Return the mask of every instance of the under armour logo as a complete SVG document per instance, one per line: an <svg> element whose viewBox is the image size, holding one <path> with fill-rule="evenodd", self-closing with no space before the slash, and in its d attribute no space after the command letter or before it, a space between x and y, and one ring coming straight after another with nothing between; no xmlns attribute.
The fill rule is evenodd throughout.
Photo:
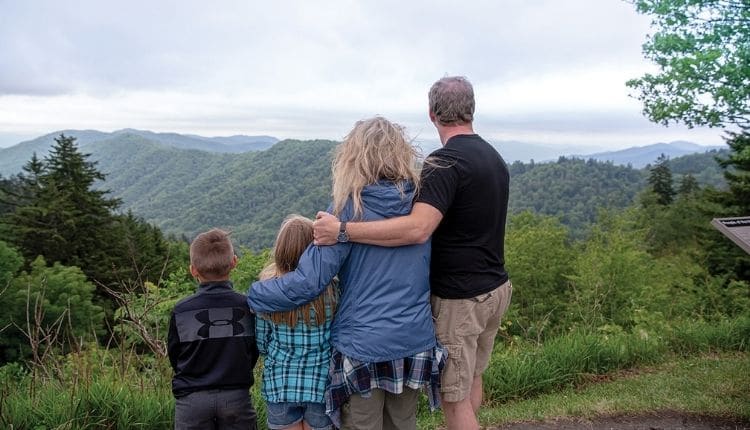
<svg viewBox="0 0 750 430"><path fill-rule="evenodd" d="M231 319L221 318L215 319L211 319L209 310L203 310L195 315L195 319L203 324L197 331L198 336L205 338L210 337L210 331L211 327L222 327L231 325L233 337L239 335L245 332L245 328L241 322L247 313L242 309L232 308L232 314Z"/></svg>
<svg viewBox="0 0 750 430"><path fill-rule="evenodd" d="M239 336L244 337L254 337L254 319L249 310L239 307L197 309L176 314L175 320L179 336L181 342L188 342L206 339L214 339Z"/></svg>

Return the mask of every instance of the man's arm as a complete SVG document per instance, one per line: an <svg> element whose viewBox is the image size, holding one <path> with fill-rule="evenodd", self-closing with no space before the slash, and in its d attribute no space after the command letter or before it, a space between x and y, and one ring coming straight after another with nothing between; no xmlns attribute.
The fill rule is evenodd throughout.
<svg viewBox="0 0 750 430"><path fill-rule="evenodd" d="M360 243L382 246L399 246L423 243L428 240L443 218L443 214L436 208L426 203L416 202L409 215L382 220L366 222L348 222L346 228L350 241ZM316 245L331 245L336 243L340 225L339 220L334 216L325 212L318 212L316 221L314 223L314 236Z"/></svg>

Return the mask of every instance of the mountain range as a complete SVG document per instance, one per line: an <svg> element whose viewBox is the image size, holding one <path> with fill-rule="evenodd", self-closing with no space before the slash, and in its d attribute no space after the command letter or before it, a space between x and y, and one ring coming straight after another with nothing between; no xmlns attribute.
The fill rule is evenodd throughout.
<svg viewBox="0 0 750 430"><path fill-rule="evenodd" d="M119 140L128 140L130 136L138 136L155 144L178 149L192 149L215 153L240 153L265 150L277 143L279 139L269 136L254 136L206 137L188 134L164 133L132 129L125 129L112 132L104 132L93 130L63 130L41 136L32 140L22 142L7 148L0 148L0 175L8 176L20 172L22 167L35 151L40 158L46 155L55 138L61 134L76 137L79 147L85 151L90 151L87 146L99 142L115 143ZM590 153L575 152L569 147L559 147L519 141L492 141L493 146L501 153L507 162L519 161L528 162L532 160L539 162L554 161L560 156L607 161L620 165L630 165L637 168L641 168L655 161L658 156L663 153L670 158L717 149L723 149L727 146L704 146L684 141L676 141L668 143L660 143L614 151ZM428 154L441 145L437 139L422 139L415 142L421 147L423 154Z"/></svg>
<svg viewBox="0 0 750 430"><path fill-rule="evenodd" d="M47 134L31 140L22 142L7 148L0 148L0 174L7 176L21 171L21 167L28 161L34 152L40 159L46 155L54 142L54 138L61 134L76 137L76 142L83 151L91 152L88 147L93 144L103 142L116 143L120 140L127 140L132 136L137 136L156 144L179 149L191 149L217 153L240 153L268 149L280 140L270 136L247 136L241 135L226 137L208 137L170 133L158 133L149 131L132 129L123 129L112 132L103 132L95 130L62 130Z"/></svg>
<svg viewBox="0 0 750 430"><path fill-rule="evenodd" d="M602 152L585 155L575 156L574 157L587 159L592 158L599 161L610 161L615 164L622 165L631 165L637 168L641 168L653 163L662 154L666 155L669 159L691 154L706 152L712 150L718 150L727 148L727 146L704 146L685 141L674 141L669 143L658 143L650 145L638 147L633 147L616 151Z"/></svg>
<svg viewBox="0 0 750 430"><path fill-rule="evenodd" d="M271 246L280 223L287 214L296 213L311 217L319 210L326 209L330 199L331 154L338 142L326 140L297 141L291 140L276 141L270 137L207 138L174 134L127 130L110 133L70 130L61 132L76 137L82 152L91 154L90 159L97 162L97 169L106 174L106 180L96 186L110 191L110 196L122 199L121 211L130 211L156 225L168 234L189 237L210 227L219 227L231 230L234 241L253 250ZM531 210L538 213L557 216L573 230L580 230L595 219L598 207L626 207L644 186L649 171L635 168L633 162L638 154L653 154L653 148L645 147L596 155L606 160L624 154L619 160L628 161L620 166L613 161L601 162L591 156L587 159L564 157L545 163L509 162L512 174L510 211ZM701 184L722 187L721 170L714 159L721 151L704 152L670 159L676 179L690 172ZM0 151L0 171L5 177L17 173L34 152L44 155L60 131ZM682 151L705 148L682 143L657 146L659 153L674 154L670 150ZM504 142L498 145L508 161L510 145ZM238 152L239 147L252 148Z"/></svg>

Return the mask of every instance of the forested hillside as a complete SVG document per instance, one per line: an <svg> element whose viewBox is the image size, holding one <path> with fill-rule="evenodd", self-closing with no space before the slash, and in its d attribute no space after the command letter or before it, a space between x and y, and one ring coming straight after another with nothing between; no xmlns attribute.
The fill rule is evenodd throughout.
<svg viewBox="0 0 750 430"><path fill-rule="evenodd" d="M634 197L643 186L645 177L642 170L596 161L592 159L585 160L560 157L557 162L540 164L512 163L511 168L511 188L509 209L512 214L526 209L539 214L556 216L574 232L578 232L588 223L593 222L599 209L605 207L622 208L631 204Z"/></svg>
<svg viewBox="0 0 750 430"><path fill-rule="evenodd" d="M167 233L192 237L196 232L211 226L218 226L232 230L234 239L239 243L255 250L269 247L282 218L291 212L313 217L316 211L326 209L330 196L330 157L335 141L282 141L266 151L237 154L220 154L171 148L153 144L138 136L130 136L128 140L119 139L117 143L103 141L90 146L91 152L107 154L99 158L99 166L108 176L104 186L112 190L113 196L123 199L123 207L154 223ZM513 163L510 167L512 177L509 212L515 213L528 209L540 214L557 216L576 236L583 232L586 225L594 221L600 208L623 208L631 204L634 198L644 187L648 169L636 169L605 162L561 157L556 163ZM679 173L692 173L703 184L717 185L723 182L714 152L669 160L680 167ZM110 145L110 151L97 151L97 145Z"/></svg>
<svg viewBox="0 0 750 430"><path fill-rule="evenodd" d="M311 217L318 211L326 209L330 198L330 160L335 141L281 141L267 150L238 153L221 153L179 148L161 143L142 133L116 133L111 137L92 132L85 134L85 150L107 178L95 187L111 190L110 196L122 200L121 211L130 211L159 227L164 233L189 238L203 229L215 226L232 230L234 241L255 251L271 246L278 226L286 214L297 213ZM650 166L639 169L594 160L561 157L554 163L515 162L510 165L511 177L510 213L530 210L538 214L557 216L577 238L596 217L599 208L626 208L644 187ZM689 155L669 160L677 183L681 176L689 173L702 185L723 186L724 180L715 157L727 151L712 151L706 153Z"/></svg>
<svg viewBox="0 0 750 430"><path fill-rule="evenodd" d="M280 223L287 214L292 213L314 216L315 211L327 208L330 191L330 154L336 142L328 141L282 141L265 151L236 154L222 154L193 150L180 150L154 144L134 135L125 140L118 140L116 150L103 151L98 167L109 175L102 186L112 190L112 196L123 199L123 209L132 211L157 225L166 233L191 237L198 232L214 226L232 230L233 240L254 250L270 246ZM92 145L91 150L96 153L96 145L112 145L112 142L103 141Z"/></svg>
<svg viewBox="0 0 750 430"><path fill-rule="evenodd" d="M189 238L206 227L217 226L232 230L234 239L241 244L255 250L270 247L281 220L289 213L298 213L311 217L318 211L326 208L330 199L330 156L336 141L283 141L265 151L236 154L222 154L191 150L182 150L155 144L139 136L132 135L125 139L119 138L116 142L104 141L93 144L88 148L94 153L100 153L99 168L108 175L103 187L112 190L112 196L123 199L123 210L130 210L158 226L167 234L184 235ZM510 213L516 213L528 209L540 214L557 216L576 235L580 234L586 225L594 221L599 207L623 208L631 204L635 196L644 186L649 169L637 169L602 162L561 157L556 163L526 163L516 162L511 165L511 184ZM714 158L715 152L670 159L676 174L692 173L703 184L723 184L720 169ZM109 151L99 151L97 145L109 145Z"/></svg>
<svg viewBox="0 0 750 430"><path fill-rule="evenodd" d="M585 230L585 226L595 220L598 212L601 208L624 208L632 204L636 196L645 186L651 165L638 169L590 159L586 160L575 158L560 157L556 162L544 163L527 163L515 162L510 165L511 179L511 188L509 210L513 214L527 209L539 214L556 216L576 237ZM727 150L713 151L683 156L668 160L668 164L674 176L675 183L679 184L682 177L689 174L695 178L700 186L711 186L718 189L726 188L726 183L715 157L727 155Z"/></svg>
<svg viewBox="0 0 750 430"><path fill-rule="evenodd" d="M702 154L692 154L679 157L670 160L670 168L675 175L680 176L690 174L702 185L710 185L717 188L723 188L727 185L723 176L721 167L716 161L716 157L722 158L726 158L730 151L726 150L712 150Z"/></svg>

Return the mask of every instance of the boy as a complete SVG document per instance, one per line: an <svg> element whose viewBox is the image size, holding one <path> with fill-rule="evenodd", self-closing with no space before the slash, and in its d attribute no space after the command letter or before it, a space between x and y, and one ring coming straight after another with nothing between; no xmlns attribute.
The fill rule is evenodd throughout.
<svg viewBox="0 0 750 430"><path fill-rule="evenodd" d="M256 429L256 416L248 391L254 382L252 370L258 358L258 352L256 344L254 319L247 307L245 296L234 291L228 275L236 265L237 259L227 232L217 229L213 229L197 236L190 246L190 272L200 283L197 293L178 302L171 314L168 338L168 353L173 370L172 390L176 399L175 414L175 429Z"/></svg>

